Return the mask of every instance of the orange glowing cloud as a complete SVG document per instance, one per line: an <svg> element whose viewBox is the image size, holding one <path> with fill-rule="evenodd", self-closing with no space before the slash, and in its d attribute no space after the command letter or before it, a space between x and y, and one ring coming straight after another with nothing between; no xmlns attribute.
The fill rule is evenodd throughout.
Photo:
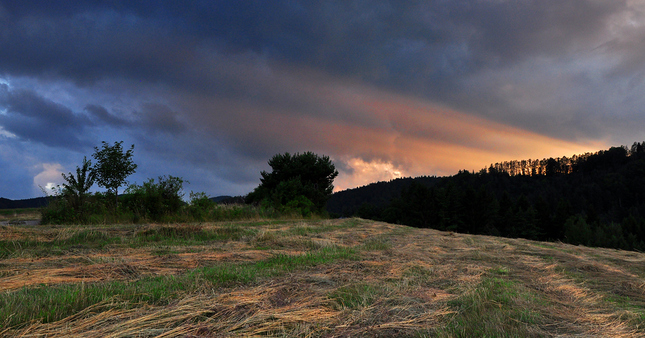
<svg viewBox="0 0 645 338"><path fill-rule="evenodd" d="M346 120L328 119L324 116L300 118L300 125L308 129L305 135L315 135L315 147L329 150L349 169L341 173L336 182L336 190L341 190L381 180L388 180L403 176L434 175L451 175L462 169L478 170L492 163L508 160L566 156L596 150L604 146L599 142L575 143L557 139L491 121L418 99L376 91L367 90L349 100L343 92L335 102L343 105L343 110L350 110L368 123L361 124Z"/></svg>
<svg viewBox="0 0 645 338"><path fill-rule="evenodd" d="M478 170L496 162L520 159L568 156L602 148L605 143L584 141L578 143L553 138L492 121L417 97L393 93L357 82L330 78L320 74L273 67L270 73L264 69L245 71L240 79L240 86L255 94L246 100L211 97L191 101L187 110L206 110L212 112L198 117L200 126L213 126L214 132L226 134L248 153L253 151L266 157L276 153L311 151L331 156L340 172L335 185L337 191L379 181L405 176L434 175L453 175L459 170Z"/></svg>

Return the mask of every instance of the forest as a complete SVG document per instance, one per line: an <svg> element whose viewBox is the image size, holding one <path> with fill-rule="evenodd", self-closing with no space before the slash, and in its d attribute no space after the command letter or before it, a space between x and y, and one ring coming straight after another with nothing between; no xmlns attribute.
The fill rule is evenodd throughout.
<svg viewBox="0 0 645 338"><path fill-rule="evenodd" d="M461 171L455 176L406 178L377 183L336 193L329 200L327 209L331 214L339 217L358 216L364 218L418 227L474 234L479 234L547 241L560 241L568 243L632 250L645 251L645 142L636 142L630 147L624 146L568 157L533 160L519 160L496 163L477 172Z"/></svg>

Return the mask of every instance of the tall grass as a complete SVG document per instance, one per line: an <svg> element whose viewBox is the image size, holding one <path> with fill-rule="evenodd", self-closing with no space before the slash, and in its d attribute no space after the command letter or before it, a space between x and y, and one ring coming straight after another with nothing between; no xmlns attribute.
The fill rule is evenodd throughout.
<svg viewBox="0 0 645 338"><path fill-rule="evenodd" d="M66 238L57 238L50 241L46 241L34 239L8 240L0 240L0 258L4 258L16 255L25 254L32 255L37 257L52 256L62 254L73 249L102 249L109 245L122 242L123 238L110 236L105 232L94 230L81 230Z"/></svg>
<svg viewBox="0 0 645 338"><path fill-rule="evenodd" d="M206 228L198 224L180 224L142 227L137 225L121 226L114 228L89 229L83 227L50 233L50 239L29 238L6 240L0 240L0 258L23 256L38 257L43 257L63 255L71 251L107 250L117 247L128 247L133 248L153 246L192 245L201 245L215 242L249 240L254 239L259 246L268 245L265 237L272 237L267 235L258 237L257 224L267 224L267 221L258 223L239 223L223 224L217 227ZM356 221L349 220L336 227L323 222L316 226L299 226L291 228L281 235L297 234L301 236L311 234L317 234L344 228L356 226ZM378 250L387 248L387 244L380 241L368 241L363 249ZM319 246L313 245L305 246L310 249L314 249ZM278 220L271 223L279 224L283 222Z"/></svg>
<svg viewBox="0 0 645 338"><path fill-rule="evenodd" d="M135 246L138 244L146 243L181 244L200 243L216 241L239 240L246 237L251 237L255 235L257 230L249 228L233 225L224 226L212 229L205 229L196 225L183 225L179 226L169 226L155 227L144 230L135 234L134 238L131 244Z"/></svg>
<svg viewBox="0 0 645 338"><path fill-rule="evenodd" d="M59 234L51 240L41 240L31 238L15 240L0 240L0 259L15 256L29 256L40 257L61 255L71 251L88 250L102 250L116 246L139 247L166 245L196 245L219 241L240 240L255 237L257 229L244 227L237 225L226 225L215 228L205 229L198 225L173 225L157 227L151 227L137 231L120 231L118 235L110 234L106 230L88 229L81 229Z"/></svg>
<svg viewBox="0 0 645 338"><path fill-rule="evenodd" d="M196 205L186 204L175 212L157 213L153 215L131 210L124 201L117 211L105 204L95 201L87 206L86 212L82 214L77 213L72 209L61 199L53 199L48 206L40 209L41 224L87 224L91 225L106 224L137 224L154 222L155 223L170 223L189 222L194 223L207 222L278 219L303 219L302 215L298 213L283 213L276 209L244 204L216 204ZM317 215L311 215L307 219L321 218Z"/></svg>

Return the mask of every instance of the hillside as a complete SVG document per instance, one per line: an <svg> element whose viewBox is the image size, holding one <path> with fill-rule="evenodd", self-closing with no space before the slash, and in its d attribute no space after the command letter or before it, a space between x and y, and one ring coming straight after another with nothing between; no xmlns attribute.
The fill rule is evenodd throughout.
<svg viewBox="0 0 645 338"><path fill-rule="evenodd" d="M30 208L38 208L47 205L48 201L48 197L42 197L27 199L17 200L13 200L5 198L0 198L0 209L7 209Z"/></svg>
<svg viewBox="0 0 645 338"><path fill-rule="evenodd" d="M375 182L364 186L345 190L334 193L327 202L327 211L331 214L346 217L351 217L356 215L370 213L366 209L383 208L390 204L392 200L399 197L403 191L410 187L414 183L429 187L433 186L443 179L438 177L417 177L415 178L407 177L386 181Z"/></svg>
<svg viewBox="0 0 645 338"><path fill-rule="evenodd" d="M645 141L628 147L622 146L596 152L559 158L519 160L493 164L477 173L464 171L452 176L437 178L409 178L377 183L355 189L339 192L331 196L327 206L330 214L348 217L354 216L404 225L465 233L490 235L546 241L561 241L573 244L645 251Z"/></svg>
<svg viewBox="0 0 645 338"><path fill-rule="evenodd" d="M166 337L277 336L297 337L416 336L461 337L485 336L632 337L645 335L645 253L625 251L421 229L359 219L333 220L264 220L199 224L26 227L2 226L0 248L0 335L15 337L56 337L107 336Z"/></svg>

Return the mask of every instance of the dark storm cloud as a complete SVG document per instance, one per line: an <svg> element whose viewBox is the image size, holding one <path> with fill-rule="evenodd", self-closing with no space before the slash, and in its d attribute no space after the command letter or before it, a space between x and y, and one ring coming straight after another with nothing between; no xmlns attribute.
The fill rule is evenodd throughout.
<svg viewBox="0 0 645 338"><path fill-rule="evenodd" d="M179 119L179 114L166 105L154 103L145 103L140 113L140 124L152 132L161 132L173 134L177 134L186 130L186 126Z"/></svg>
<svg viewBox="0 0 645 338"><path fill-rule="evenodd" d="M355 77L382 85L400 87L432 96L446 95L441 88L455 85L459 78L486 67L499 67L540 55L551 56L586 48L606 25L609 16L624 8L624 1L549 0L543 1L423 1L416 2L358 1L305 2L283 1L243 1L189 2L179 5L175 2L80 2L59 6L6 5L0 62L4 71L19 74L42 73L68 77L76 81L91 81L105 77L116 76L152 81L171 81L190 85L193 81L194 54L203 47L216 46L216 50L228 54L252 53L283 62L300 64L338 74Z"/></svg>
<svg viewBox="0 0 645 338"><path fill-rule="evenodd" d="M0 109L5 110L0 116L0 125L7 131L26 141L34 141L47 145L72 149L77 149L86 143L82 135L85 128L92 123L86 118L73 113L69 108L42 97L30 90L10 90L7 84L0 84Z"/></svg>
<svg viewBox="0 0 645 338"><path fill-rule="evenodd" d="M178 134L185 131L187 127L181 119L180 114L164 104L147 102L143 104L138 110L134 111L128 119L118 116L110 112L103 106L92 104L88 104L84 109L92 119L94 125L101 126L99 125L120 129L144 129L149 132L156 133Z"/></svg>
<svg viewBox="0 0 645 338"><path fill-rule="evenodd" d="M0 16L0 25L4 31L0 35L0 45L5 52L0 55L1 73L12 75L24 75L68 78L81 84L88 84L107 77L120 77L154 82L172 73L185 62L191 61L189 57L180 47L188 43L186 35L179 41L172 28L165 26L164 18L148 19L134 16L130 10L121 6L99 6L93 7L88 4L75 6L71 5L51 12L45 10L41 7L35 6L33 12L25 8L5 8L4 15Z"/></svg>
<svg viewBox="0 0 645 338"><path fill-rule="evenodd" d="M125 127L130 125L131 123L124 119L119 117L112 114L105 108L99 105L89 104L85 108L86 111L90 113L90 116L97 120L97 123L104 123L110 126L117 127Z"/></svg>
<svg viewBox="0 0 645 338"><path fill-rule="evenodd" d="M0 1L0 135L57 148L77 149L104 139L134 141L151 168L140 167L154 178L160 168L171 167L191 175L211 172L215 181L244 191L258 182L250 179L275 152L315 150L341 160L338 166L348 176L386 168L390 172L405 168L407 173L431 174L428 168L444 173L463 168L463 154L469 154L468 165L507 159L493 156L523 156L523 150L576 149L575 142L616 140L619 131L631 138L643 135L638 126L645 121L640 111L645 80L643 8L637 1L617 0L323 1ZM59 161L50 159L49 174ZM191 163L190 169L176 164Z"/></svg>
<svg viewBox="0 0 645 338"><path fill-rule="evenodd" d="M557 56L589 47L588 43L593 42L599 32L606 28L609 17L626 6L624 1L553 0L541 0L537 1L497 1L461 2L453 16L455 22L464 27L470 27L471 34L464 36L474 51L474 55L484 63L493 66L539 56Z"/></svg>

